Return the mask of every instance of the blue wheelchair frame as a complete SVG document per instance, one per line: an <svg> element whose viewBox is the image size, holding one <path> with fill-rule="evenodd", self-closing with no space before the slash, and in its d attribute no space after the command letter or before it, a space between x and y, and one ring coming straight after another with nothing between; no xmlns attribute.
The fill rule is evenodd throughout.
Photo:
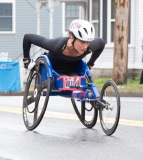
<svg viewBox="0 0 143 160"><path fill-rule="evenodd" d="M99 97L100 97L99 93L94 83L90 83L86 84L86 78L81 78L81 85L75 86L69 86L70 89L68 90L61 90L59 93L60 88L62 88L63 87L64 79L60 78L62 76L56 72L52 67L51 63L49 59L46 55L42 55L39 57L44 58L47 64L49 69L47 73L44 67L41 67L40 73L42 76L41 78L43 83L49 76L52 80L52 82L50 87L51 89L50 96L60 96L70 98L75 98L81 101L87 101L85 100L89 98L94 100ZM82 77L86 77L91 78L91 73L86 63L82 60L80 60L75 66L75 71L78 75ZM59 79L61 80L58 80ZM76 89L78 90L75 90ZM44 96L44 93L43 94Z"/></svg>
<svg viewBox="0 0 143 160"><path fill-rule="evenodd" d="M32 130L36 128L40 123L43 117L47 107L49 99L49 96L61 96L66 98L70 98L74 109L79 119L85 127L90 128L94 127L97 121L98 113L99 110L100 123L105 134L110 135L114 133L118 125L119 120L120 116L120 97L117 86L114 81L110 80L106 81L103 86L100 95L94 83L92 83L92 78L91 73L86 63L82 60L75 64L74 71L80 76L65 76L61 75L54 70L50 61L47 55L41 55L36 61L36 65L32 69L29 74L25 88L25 92L23 100L23 118L25 126L28 130ZM107 114L113 112L115 120L110 127L104 118L104 110L108 119L111 114ZM109 103L103 97L110 96L110 88L107 90L108 87L112 87L115 98L112 105L111 98ZM90 120L87 119L87 115L90 111L92 115L92 119ZM42 104L42 109L37 109L41 106ZM76 101L81 103L77 105ZM109 90L109 96L108 92ZM34 83L34 88L33 86ZM115 112L114 111L115 107Z"/></svg>

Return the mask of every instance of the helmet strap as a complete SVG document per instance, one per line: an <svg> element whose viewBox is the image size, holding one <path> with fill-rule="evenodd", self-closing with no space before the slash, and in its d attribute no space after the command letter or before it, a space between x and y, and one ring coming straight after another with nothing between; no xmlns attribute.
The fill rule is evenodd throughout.
<svg viewBox="0 0 143 160"><path fill-rule="evenodd" d="M73 48L77 51L75 52L79 52L75 49L74 44L77 38L74 36L74 39L72 43Z"/></svg>

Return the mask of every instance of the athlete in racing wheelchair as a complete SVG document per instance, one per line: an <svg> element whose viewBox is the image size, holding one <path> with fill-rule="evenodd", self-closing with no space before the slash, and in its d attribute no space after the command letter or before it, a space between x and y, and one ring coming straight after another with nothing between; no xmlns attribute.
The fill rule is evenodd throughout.
<svg viewBox="0 0 143 160"><path fill-rule="evenodd" d="M117 127L119 119L120 113L120 99L119 95L118 90L115 83L111 80L105 83L103 87L100 96L92 80L92 77L89 69L91 69L95 62L102 52L104 48L105 44L104 40L100 38L95 38L95 31L93 26L89 21L78 19L71 22L69 32L69 37L61 37L53 39L48 39L38 35L31 34L27 34L24 36L23 43L24 67L29 69L30 73L28 78L23 101L23 117L25 125L29 130L33 130L38 126L42 119L46 109L48 102L50 96L54 95L58 95L71 98L72 103L76 113L83 125L91 129L96 124L98 113L98 109L100 114L100 121L104 132L108 135L113 134ZM49 51L47 55L41 55L35 62L31 61L29 53L31 44L41 47ZM109 92L113 89L116 98L113 99L113 104L109 103L103 98L107 92L107 88L111 88ZM82 61L83 57L91 53L91 57L87 63ZM108 111L111 118L104 119L103 112L104 110ZM91 120L88 115L87 117L85 112L90 112L93 111ZM115 107L115 116L112 116L111 111L113 112ZM87 103L91 107L85 107ZM40 100L42 96L45 100ZM79 100L80 108L77 104ZM104 125L108 122L108 126ZM31 91L33 86L33 92ZM31 116L33 113L33 117ZM109 125L110 123L113 125Z"/></svg>

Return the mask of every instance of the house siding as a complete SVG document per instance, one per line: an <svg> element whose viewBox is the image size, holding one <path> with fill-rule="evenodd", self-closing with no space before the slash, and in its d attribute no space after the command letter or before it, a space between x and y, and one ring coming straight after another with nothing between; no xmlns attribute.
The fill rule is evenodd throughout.
<svg viewBox="0 0 143 160"><path fill-rule="evenodd" d="M53 14L53 38L57 37L61 37L62 35L62 5L61 3L57 6L55 6ZM50 22L50 14L47 6L44 6L41 11L41 35L46 37L49 38L49 34L50 26L49 28ZM37 23L36 21L36 25L37 27Z"/></svg>
<svg viewBox="0 0 143 160"><path fill-rule="evenodd" d="M128 69L142 69L143 67L143 63L141 60L143 52L142 50L141 52L141 34L143 38L143 34L141 31L142 27L143 27L142 16L141 17L143 10L142 12L143 4L142 0L131 0L132 9L131 12L131 42L128 46ZM104 69L102 68L108 69L112 69L113 67L113 61L114 49L114 45L112 44L106 44L103 52L98 59L97 59L93 68L97 68ZM90 57L90 55L89 54L86 58L86 61L88 61ZM141 24L142 21L142 25Z"/></svg>
<svg viewBox="0 0 143 160"><path fill-rule="evenodd" d="M16 0L16 33L14 34L0 34L0 53L3 52L8 52L10 58L13 60L23 52L22 46L23 38L26 33L32 33L37 34L37 14L33 8L25 1L22 1ZM57 8L56 6L54 12L53 18L54 16L53 27L53 37L62 36L62 28L61 24L62 18L62 7L60 3ZM47 9L47 7L42 7L41 12L41 35L47 37L48 39L49 35L49 12ZM30 1L30 2L35 8L35 1Z"/></svg>
<svg viewBox="0 0 143 160"><path fill-rule="evenodd" d="M23 52L22 45L23 38L24 34L28 33L32 33L36 34L37 32L37 14L33 8L25 1L22 1L16 0L16 33L14 34L0 34L0 53L3 52L8 52L10 58L13 60ZM131 17L131 44L129 44L128 51L128 68L131 69L142 69L143 67L143 62L141 61L143 50L142 52L141 47L140 40L141 42L141 37L143 37L143 24L142 20L143 10L142 11L143 5L143 0L131 0L132 4ZM94 68L103 69L112 69L113 67L113 60L114 48L113 44L107 44L103 52L96 62ZM53 38L63 36L62 31L62 3L61 3L57 6L55 6L53 16ZM43 6L41 10L41 35L46 37L48 38L49 36L50 14L47 6ZM83 18L85 15L81 6L81 13L80 17ZM31 0L30 2L35 8L35 1ZM89 60L90 56L89 54L85 59L87 61ZM34 51L35 52L35 48L32 48Z"/></svg>

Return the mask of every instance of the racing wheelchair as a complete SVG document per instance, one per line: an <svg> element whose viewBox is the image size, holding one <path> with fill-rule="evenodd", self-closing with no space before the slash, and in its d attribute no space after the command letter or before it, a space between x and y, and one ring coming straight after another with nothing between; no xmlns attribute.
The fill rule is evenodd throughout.
<svg viewBox="0 0 143 160"><path fill-rule="evenodd" d="M33 69L29 73L29 74L25 88L25 92L23 100L23 118L25 126L28 130L32 130L36 128L40 123L43 117L47 107L50 96L60 96L70 98L73 107L77 116L81 122L85 127L90 128L94 127L97 121L99 112L99 117L102 129L103 129L104 133L108 135L112 135L115 131L118 125L120 116L120 97L118 89L114 81L113 80L109 80L105 82L101 90L100 95L94 83L93 82L91 73L86 63L81 59L75 66L75 71L80 76L62 76L55 71L52 67L50 60L46 55L42 55L35 60L36 64Z"/></svg>

